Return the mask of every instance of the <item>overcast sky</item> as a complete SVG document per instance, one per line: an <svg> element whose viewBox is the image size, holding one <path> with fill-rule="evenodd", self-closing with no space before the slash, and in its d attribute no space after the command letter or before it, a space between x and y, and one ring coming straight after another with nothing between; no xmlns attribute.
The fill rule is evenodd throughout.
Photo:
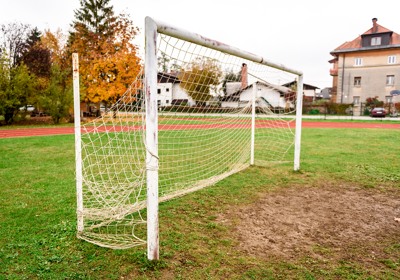
<svg viewBox="0 0 400 280"><path fill-rule="evenodd" d="M398 0L382 0L378 1L366 0L338 0L332 1L316 0L191 0L110 0L116 13L125 12L129 14L135 26L141 29L137 44L143 43L144 25L144 17L149 16L204 36L261 56L269 60L303 72L305 83L322 88L331 86L332 80L329 71L331 65L327 62L332 58L330 52L346 41L352 40L372 27L372 18L377 17L379 24L395 32L400 34L400 27L399 4ZM40 30L49 29L53 31L60 27L66 34L74 17L74 10L79 8L79 0L0 0L0 23L19 22L37 26Z"/></svg>

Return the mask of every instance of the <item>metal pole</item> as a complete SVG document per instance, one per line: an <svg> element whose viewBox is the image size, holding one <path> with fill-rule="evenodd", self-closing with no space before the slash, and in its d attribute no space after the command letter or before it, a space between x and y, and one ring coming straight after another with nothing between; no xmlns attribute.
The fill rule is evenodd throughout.
<svg viewBox="0 0 400 280"><path fill-rule="evenodd" d="M253 61L268 66L285 71L297 75L301 75L302 73L294 69L289 68L284 65L273 62L262 57L239 49L229 45L223 43L183 29L167 24L163 23L162 21L156 20L157 24L157 28L158 32L177 38L183 39L192 43L198 44L202 46L217 50L229 54Z"/></svg>
<svg viewBox="0 0 400 280"><path fill-rule="evenodd" d="M252 112L251 131L251 150L250 165L254 165L254 160L255 142L255 119L256 111L255 107L256 103L257 87L257 83L256 81L253 85L253 89L252 106Z"/></svg>
<svg viewBox="0 0 400 280"><path fill-rule="evenodd" d="M80 98L79 75L79 59L77 53L72 53L73 67L73 84L74 106L74 120L75 142L75 153L76 175L76 181L77 203L77 225L78 235L83 232L84 228L83 217L83 205L82 174L82 161L81 138L81 130L80 121L81 123L80 114Z"/></svg>
<svg viewBox="0 0 400 280"><path fill-rule="evenodd" d="M145 97L146 119L146 135L145 139L146 143L146 167L147 199L147 251L149 260L159 260L159 234L158 211L158 166L159 162L158 155L158 126L157 103L157 58L156 53L157 31L157 24L150 18L146 16L145 23Z"/></svg>
<svg viewBox="0 0 400 280"><path fill-rule="evenodd" d="M296 111L296 120L295 137L295 141L294 162L294 170L297 171L300 169L300 159L301 141L302 119L302 112L303 90L303 75L299 75L298 77L297 90Z"/></svg>
<svg viewBox="0 0 400 280"><path fill-rule="evenodd" d="M344 53L343 55L342 71L341 82L341 99L340 103L343 104L344 92L344 82L345 66L345 59L346 57Z"/></svg>

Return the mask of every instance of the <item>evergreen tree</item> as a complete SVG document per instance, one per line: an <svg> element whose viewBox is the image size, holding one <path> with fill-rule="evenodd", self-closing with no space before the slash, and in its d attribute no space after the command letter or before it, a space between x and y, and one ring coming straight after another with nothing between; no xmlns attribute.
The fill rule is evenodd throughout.
<svg viewBox="0 0 400 280"><path fill-rule="evenodd" d="M41 44L40 45L41 39L41 33L36 27L31 30L25 43L25 48L22 56L22 60L24 64L29 68L30 73L34 74L38 77L43 78L49 78L50 74L51 62L50 51Z"/></svg>
<svg viewBox="0 0 400 280"><path fill-rule="evenodd" d="M39 42L40 42L41 36L42 35L40 31L39 31L36 26L35 28L31 29L30 33L29 31L28 37L25 44L27 49L29 49L33 47Z"/></svg>
<svg viewBox="0 0 400 280"><path fill-rule="evenodd" d="M110 0L80 0L80 9L74 11L76 21L73 22L73 27L80 25L84 27L88 31L96 35L101 37L105 35L108 36L112 35L112 25L116 19L113 10L113 6L109 5Z"/></svg>

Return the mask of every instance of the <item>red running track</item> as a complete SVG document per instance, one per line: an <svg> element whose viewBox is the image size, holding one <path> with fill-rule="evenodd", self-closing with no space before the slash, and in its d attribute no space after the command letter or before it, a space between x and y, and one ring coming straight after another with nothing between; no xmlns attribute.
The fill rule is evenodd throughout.
<svg viewBox="0 0 400 280"><path fill-rule="evenodd" d="M0 129L0 138L9 138L20 137L37 136L60 135L66 135L74 133L74 127L52 127L50 128L28 128L6 129ZM345 122L324 122L304 121L303 119L302 126L306 128L362 128L385 129L400 129L400 124L386 123L381 122L373 123ZM181 129L185 127L193 129L208 128L212 128L212 126L206 125L178 125L180 126L166 127L160 129ZM291 124L292 128L294 125L294 121ZM106 128L104 126L102 130L103 132Z"/></svg>

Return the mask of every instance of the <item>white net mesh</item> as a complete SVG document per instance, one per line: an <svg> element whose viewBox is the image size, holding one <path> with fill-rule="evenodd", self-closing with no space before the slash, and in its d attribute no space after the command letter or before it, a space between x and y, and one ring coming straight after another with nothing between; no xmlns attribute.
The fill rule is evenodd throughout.
<svg viewBox="0 0 400 280"><path fill-rule="evenodd" d="M296 97L295 89L284 85L295 81L296 76L264 65L168 36L159 34L157 39L158 49L158 145L159 167L159 196L162 201L205 187L249 166L251 157L252 107L254 93L256 106L254 156L256 165L292 160L293 156L294 126ZM114 248L126 248L146 243L146 174L145 111L143 81L143 74L140 74L120 100L98 118L84 125L82 129L83 207L84 231L79 233L81 238L102 246Z"/></svg>

